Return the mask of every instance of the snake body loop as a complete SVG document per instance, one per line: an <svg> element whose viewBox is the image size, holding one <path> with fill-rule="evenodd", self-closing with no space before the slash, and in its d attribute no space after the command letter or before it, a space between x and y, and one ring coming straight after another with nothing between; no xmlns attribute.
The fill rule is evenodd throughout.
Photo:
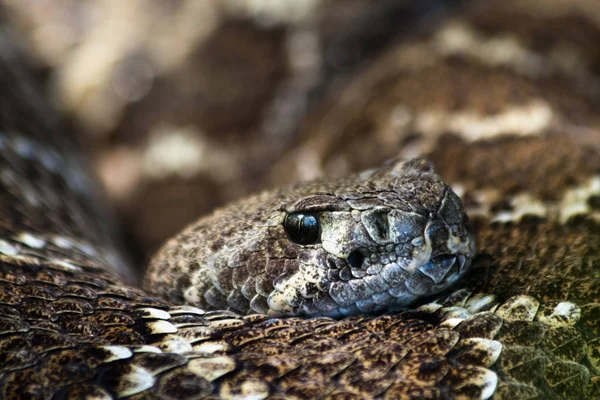
<svg viewBox="0 0 600 400"><path fill-rule="evenodd" d="M306 133L274 169L301 176L299 157L310 153L316 170L333 173L342 166L361 171L373 156L398 160L347 178L318 180L265 192L220 209L169 241L153 260L142 290L123 282L133 274L117 247L109 217L79 148L70 140L4 31L0 31L0 371L0 399L126 398L131 399L263 398L498 399L599 399L600 393L600 237L598 203L600 196L600 134L597 39L600 35L594 2L548 0L544 9L518 0L475 4L430 30L392 45L320 105L322 112L306 122Z"/></svg>

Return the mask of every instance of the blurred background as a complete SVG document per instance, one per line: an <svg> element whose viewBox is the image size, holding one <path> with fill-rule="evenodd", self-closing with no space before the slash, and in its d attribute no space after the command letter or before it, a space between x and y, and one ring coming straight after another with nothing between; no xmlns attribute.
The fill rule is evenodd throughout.
<svg viewBox="0 0 600 400"><path fill-rule="evenodd" d="M587 91L597 97L588 71L600 71L600 8L595 0L549 0L541 7L532 1L380 0L1 0L12 24L25 43L56 107L65 115L119 214L129 243L140 263L145 262L163 241L200 216L222 204L268 187L326 175L337 176L372 166L395 155L411 156L427 150L424 133L440 135L449 121L418 117L412 110L426 108L455 111L470 105L464 99L473 97L477 107L490 114L503 100L489 95L462 96L461 89L484 93L489 84L465 78L452 89L444 89L458 63L443 65L433 73L423 72L445 57L470 58L501 66L516 64L519 73L528 76L574 71L585 77ZM546 46L547 38L560 35L559 48ZM533 53L519 53L521 41L534 47ZM540 63L536 55L550 55L550 62Z"/></svg>
<svg viewBox="0 0 600 400"><path fill-rule="evenodd" d="M265 187L320 175L319 154L303 153L297 163L300 173L273 168L303 137L301 124L323 100L330 87L340 84L394 40L416 28L423 20L437 17L450 9L450 1L290 0L58 0L54 1L2 0L13 25L23 37L56 106L67 116L83 147L91 154L93 165L116 208L140 260L146 260L165 239L214 207Z"/></svg>

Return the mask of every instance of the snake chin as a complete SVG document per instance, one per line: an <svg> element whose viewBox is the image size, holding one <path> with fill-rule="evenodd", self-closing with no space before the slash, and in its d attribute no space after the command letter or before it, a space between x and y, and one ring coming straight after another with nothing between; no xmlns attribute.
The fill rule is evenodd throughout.
<svg viewBox="0 0 600 400"><path fill-rule="evenodd" d="M270 315L277 316L296 315L342 317L359 314L370 314L402 307L406 307L424 297L434 295L450 287L460 280L470 268L470 258L463 254L437 256L418 269L414 274L410 275L396 263L385 265L379 274L370 275L345 281L341 280L331 282L327 278L319 277L319 273L314 268L305 268L285 280L278 282L267 300ZM392 286L388 281L398 280L399 284Z"/></svg>

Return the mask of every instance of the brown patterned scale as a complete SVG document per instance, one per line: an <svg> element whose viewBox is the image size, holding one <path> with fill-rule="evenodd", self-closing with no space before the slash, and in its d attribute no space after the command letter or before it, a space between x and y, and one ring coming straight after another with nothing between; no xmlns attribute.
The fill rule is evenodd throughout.
<svg viewBox="0 0 600 400"><path fill-rule="evenodd" d="M165 398L394 398L435 399L472 398L523 399L600 398L600 233L598 226L600 137L598 109L596 40L586 40L600 35L599 7L583 0L567 8L558 0L534 15L526 2L516 1L473 6L425 36L392 47L324 106L295 152L285 156L286 173L307 173L299 168L309 149L318 149L312 174L337 173L369 165L373 158L400 155L428 154L441 175L463 199L478 250L469 272L450 290L408 309L377 315L364 313L339 319L322 316L307 318L238 313L267 306L276 283L264 282L256 274L220 265L224 273L211 277L212 271L172 278L166 270L156 274L174 284L145 283L154 292L161 292L170 300L161 300L120 281L127 270L114 248L94 189L75 151L24 72L15 68L11 50L0 54L0 360L0 398L119 398L142 399ZM411 272L420 271L432 280L416 285L398 269L381 267L411 259L403 246L389 246L372 244L361 263L350 257L355 249L324 245L347 263L323 256L333 275L303 277L301 290L282 297L291 310L314 310L295 293L315 300L324 282L370 281L370 289L388 284L371 303L363 300L357 283L331 295L340 314L350 314L405 295L437 284L443 264L414 264ZM428 204L442 211L447 187L431 174L427 188L413 203L367 182L359 185L361 196L351 194L361 176L327 185L315 184L303 210L330 211L324 226L348 226L350 220L335 215L357 209L370 239L384 243L380 221L394 221L388 209L386 218L370 210L382 204ZM311 267L323 261L282 236L282 220L260 218L242 220L205 239L214 253L241 240L238 233L259 223L266 235L250 249L267 255L273 270L290 268L293 257ZM207 253L177 240L168 245L167 254L185 253L185 257L167 259L176 268L205 271L189 262ZM239 204L254 216L264 199L287 204L287 192L272 192ZM430 174L430 167L419 162L381 168L410 186L404 167ZM428 248L431 254L445 242L444 255L459 245L450 243L453 232L441 234L425 231L422 241L444 238ZM185 299L206 306L221 304L232 310L205 310L189 305L173 305ZM248 259L232 250L226 262L236 267ZM320 232L322 243L346 244L324 230ZM331 301L312 302L329 309ZM347 298L361 306L350 308Z"/></svg>

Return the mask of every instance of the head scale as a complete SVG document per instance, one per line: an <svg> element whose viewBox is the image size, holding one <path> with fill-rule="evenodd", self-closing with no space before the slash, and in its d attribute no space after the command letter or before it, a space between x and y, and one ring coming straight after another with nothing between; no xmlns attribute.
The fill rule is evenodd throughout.
<svg viewBox="0 0 600 400"><path fill-rule="evenodd" d="M257 312L278 315L323 315L338 316L373 312L392 307L406 306L420 298L440 292L453 284L469 269L475 250L473 239L466 227L466 218L459 198L434 172L430 163L422 159L392 162L381 168L340 180L305 183L277 191L267 192L228 207L198 222L165 246L152 263L149 277L158 283L146 286L174 301L189 302L203 307L230 308L240 312Z"/></svg>

